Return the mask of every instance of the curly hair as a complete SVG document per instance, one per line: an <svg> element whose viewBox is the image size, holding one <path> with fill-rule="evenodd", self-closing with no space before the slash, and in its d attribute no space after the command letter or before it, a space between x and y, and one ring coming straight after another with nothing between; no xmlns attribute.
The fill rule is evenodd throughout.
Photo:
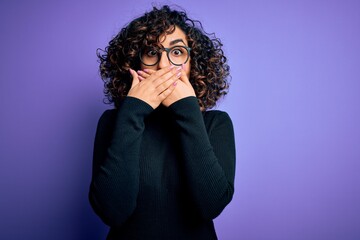
<svg viewBox="0 0 360 240"><path fill-rule="evenodd" d="M188 18L185 11L181 11L171 10L169 6L165 5L159 9L154 6L151 12L147 12L142 16L135 19L126 26L111 40L105 50L97 51L100 65L100 74L104 84L105 103L114 104L117 109L121 101L127 94L131 87L132 79L129 68L136 69L140 68L139 52L144 48L158 44L161 35L172 33L177 26L184 32L187 37L189 47L191 48L190 57L190 81L195 91L201 110L204 111L215 106L218 99L227 94L229 86L228 75L229 77L229 67L227 63L227 59L224 55L220 39L216 38L214 34L207 34L203 29L202 25L199 21Z"/></svg>

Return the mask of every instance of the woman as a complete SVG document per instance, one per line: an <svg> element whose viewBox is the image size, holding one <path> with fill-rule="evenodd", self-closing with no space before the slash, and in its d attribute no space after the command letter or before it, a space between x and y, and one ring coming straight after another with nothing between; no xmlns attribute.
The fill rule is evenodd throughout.
<svg viewBox="0 0 360 240"><path fill-rule="evenodd" d="M92 178L89 195L90 202L95 212L110 228L108 239L217 239L212 219L217 217L231 200L234 192L235 156L235 147L232 123L228 115L221 111L207 111L227 92L229 69L218 39L212 39L203 32L201 24L188 18L185 12L173 10L164 5L160 10L156 8L133 21L119 32L111 41L103 54L99 54L101 76L104 81L105 93L110 103L114 103L115 109L105 111L99 121L95 140Z"/></svg>

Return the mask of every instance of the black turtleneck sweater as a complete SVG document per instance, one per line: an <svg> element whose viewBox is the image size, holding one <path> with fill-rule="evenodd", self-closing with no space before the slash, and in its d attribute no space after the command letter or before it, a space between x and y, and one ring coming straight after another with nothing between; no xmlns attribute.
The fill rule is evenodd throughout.
<svg viewBox="0 0 360 240"><path fill-rule="evenodd" d="M217 217L231 200L234 192L235 156L235 146L232 122L227 113L215 110L204 112L200 111L197 98L189 97L177 101L168 108L161 106L154 110L147 103L132 97L126 97L118 109L104 111L99 121L95 138L92 179L90 187L89 198L91 205L96 213L110 229L107 239L177 239L186 240L217 239L213 223L213 219Z"/></svg>

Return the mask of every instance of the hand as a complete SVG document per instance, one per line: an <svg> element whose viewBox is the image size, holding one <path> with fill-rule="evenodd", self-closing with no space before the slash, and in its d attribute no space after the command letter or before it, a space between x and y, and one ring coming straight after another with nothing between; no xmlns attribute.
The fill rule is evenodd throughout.
<svg viewBox="0 0 360 240"><path fill-rule="evenodd" d="M190 96L196 96L195 92L184 70L181 70L180 81L177 82L177 86L162 102L163 105L167 107L179 100ZM149 78L153 74L157 73L158 71L148 69L147 72L139 71L137 72L140 74L140 78L144 80Z"/></svg>
<svg viewBox="0 0 360 240"><path fill-rule="evenodd" d="M158 71L153 74L145 79L138 75L134 70L130 69L130 72L133 78L132 85L129 91L128 96L134 97L139 99L149 104L154 109L158 107L164 99L166 99L174 90L177 84L178 79L180 75L179 71L169 67L170 68L165 68Z"/></svg>

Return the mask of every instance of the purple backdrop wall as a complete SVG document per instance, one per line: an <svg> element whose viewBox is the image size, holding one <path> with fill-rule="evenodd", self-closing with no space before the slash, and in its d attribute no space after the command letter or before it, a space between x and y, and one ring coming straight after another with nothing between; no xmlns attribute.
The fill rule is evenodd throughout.
<svg viewBox="0 0 360 240"><path fill-rule="evenodd" d="M360 240L360 126L360 2L356 0L298 1L277 0L229 1L202 1L167 1L184 7L192 17L201 20L208 32L215 32L222 40L232 68L231 92L217 108L227 111L233 119L236 131L237 159L236 192L233 201L215 222L220 239L269 240ZM90 180L93 138L98 117L108 106L103 104L102 84L97 71L96 47L103 48L114 34L128 21L151 7L151 1L57 1L19 1L0 1L0 45L2 49L0 69L0 239L104 239L107 229L91 210L87 198L88 185Z"/></svg>

